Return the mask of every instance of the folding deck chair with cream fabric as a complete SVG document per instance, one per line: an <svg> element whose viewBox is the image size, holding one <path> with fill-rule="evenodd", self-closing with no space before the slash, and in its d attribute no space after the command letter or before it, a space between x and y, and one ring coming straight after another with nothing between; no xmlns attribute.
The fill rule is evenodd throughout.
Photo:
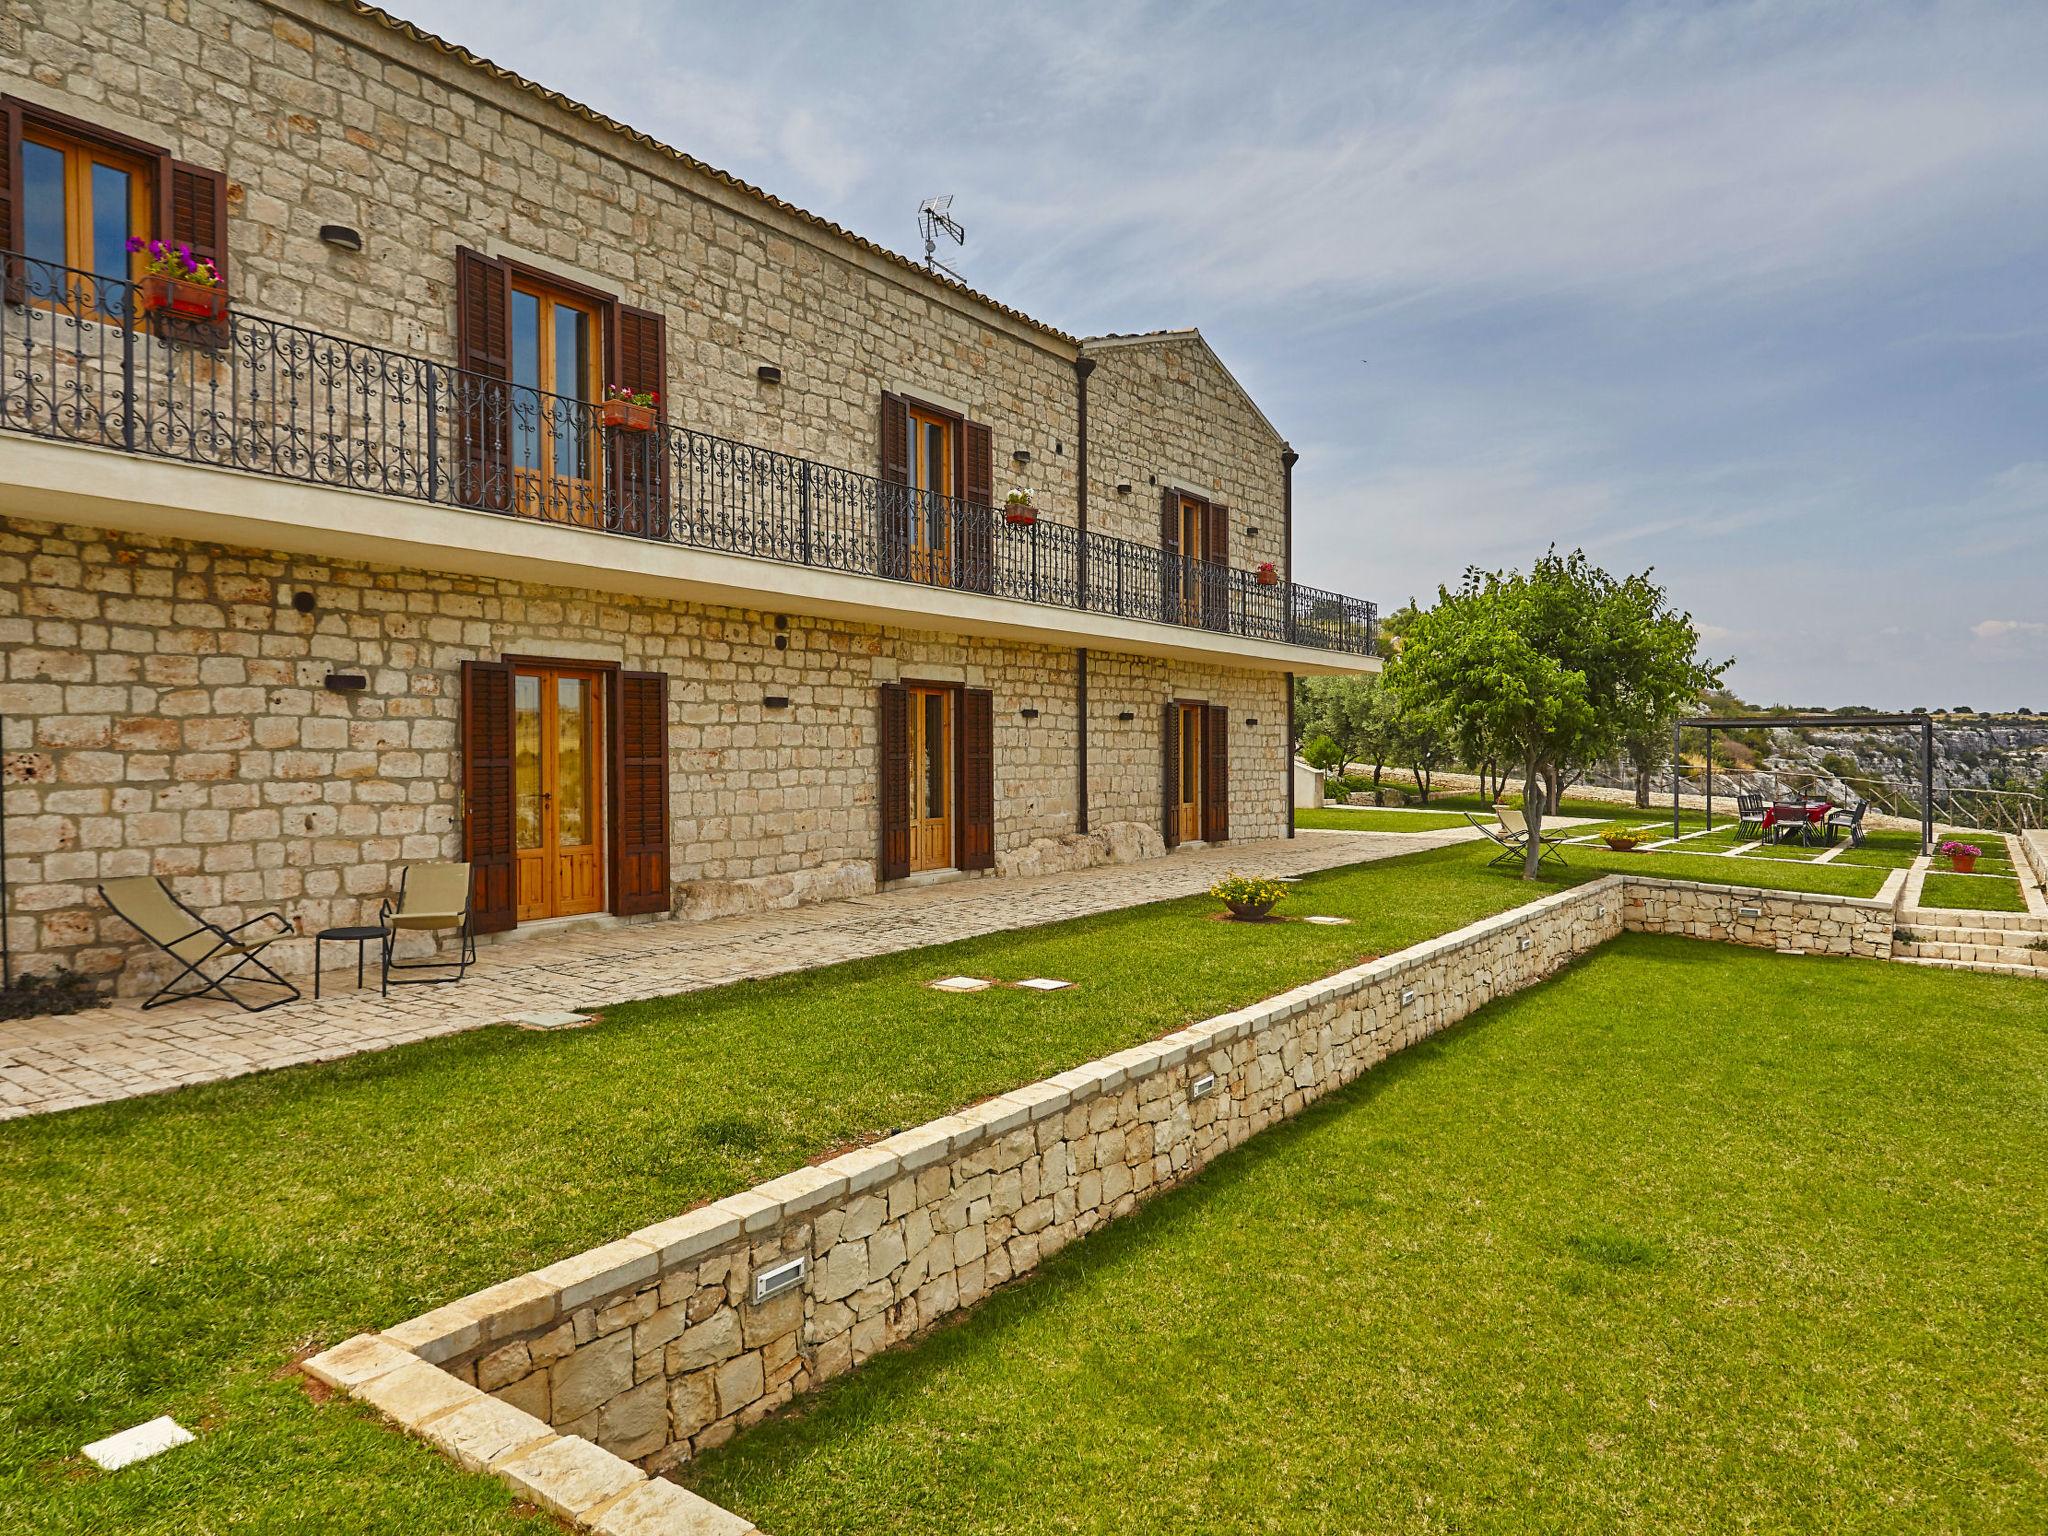
<svg viewBox="0 0 2048 1536"><path fill-rule="evenodd" d="M1518 852L1525 851L1530 834L1524 811L1499 804L1495 809L1503 831L1513 842ZM1539 838L1542 848L1538 860L1553 860L1561 865L1565 863L1561 849L1565 838L1543 833Z"/></svg>
<svg viewBox="0 0 2048 1536"><path fill-rule="evenodd" d="M292 924L278 912L269 912L228 929L207 921L177 899L162 879L148 875L104 880L97 888L109 907L181 967L142 1007L153 1008L180 1000L214 995L248 1012L259 1012L299 998L300 992L261 957L265 947L296 934ZM282 991L267 1002L252 1002L237 994L234 987ZM257 938L247 932L262 923L277 930ZM194 985L178 990L189 979Z"/></svg>

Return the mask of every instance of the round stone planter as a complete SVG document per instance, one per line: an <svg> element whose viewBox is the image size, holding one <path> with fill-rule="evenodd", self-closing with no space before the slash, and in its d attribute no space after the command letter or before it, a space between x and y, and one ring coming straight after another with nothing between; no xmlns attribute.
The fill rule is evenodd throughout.
<svg viewBox="0 0 2048 1536"><path fill-rule="evenodd" d="M1272 901L1258 902L1243 902L1231 901L1226 903L1233 918L1240 921L1251 921L1262 920L1270 915L1277 902Z"/></svg>

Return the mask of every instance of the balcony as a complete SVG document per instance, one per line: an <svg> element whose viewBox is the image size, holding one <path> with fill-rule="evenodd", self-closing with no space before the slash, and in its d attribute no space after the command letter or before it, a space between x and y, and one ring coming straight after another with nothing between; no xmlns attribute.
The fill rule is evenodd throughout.
<svg viewBox="0 0 2048 1536"><path fill-rule="evenodd" d="M145 315L137 286L8 255L0 329L0 430L138 456L422 503L724 555L1360 657L1373 653L1377 609L1370 602L1291 583L1263 584L1255 572L1167 556L1161 549L1045 521L1019 525L989 506L921 493L856 472L661 422L642 432L603 425L602 407L238 311L220 322Z"/></svg>

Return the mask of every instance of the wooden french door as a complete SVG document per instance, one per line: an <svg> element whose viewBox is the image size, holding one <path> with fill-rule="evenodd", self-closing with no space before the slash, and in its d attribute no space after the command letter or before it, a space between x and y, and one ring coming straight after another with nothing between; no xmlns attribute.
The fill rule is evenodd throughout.
<svg viewBox="0 0 2048 1536"><path fill-rule="evenodd" d="M912 404L907 410L909 435L908 464L912 492L910 556L910 580L948 586L952 581L951 534L953 499L956 492L955 421Z"/></svg>
<svg viewBox="0 0 2048 1536"><path fill-rule="evenodd" d="M593 402L598 394L602 325L596 304L515 275L510 297L512 378L511 429L515 506L522 515L592 526L600 519L600 457Z"/></svg>
<svg viewBox="0 0 2048 1536"><path fill-rule="evenodd" d="M1179 705L1178 736L1178 794L1176 816L1180 841L1199 841L1203 836L1203 782L1206 759L1206 731L1207 709L1201 704Z"/></svg>
<svg viewBox="0 0 2048 1536"><path fill-rule="evenodd" d="M910 871L950 868L954 863L954 690L911 687L908 691Z"/></svg>
<svg viewBox="0 0 2048 1536"><path fill-rule="evenodd" d="M604 690L600 673L584 669L519 666L514 673L514 827L517 919L523 921L601 911L605 906L603 835Z"/></svg>
<svg viewBox="0 0 2048 1536"><path fill-rule="evenodd" d="M1180 594L1180 623L1197 625L1203 623L1205 590L1203 576L1207 550L1208 503L1183 495L1179 506Z"/></svg>

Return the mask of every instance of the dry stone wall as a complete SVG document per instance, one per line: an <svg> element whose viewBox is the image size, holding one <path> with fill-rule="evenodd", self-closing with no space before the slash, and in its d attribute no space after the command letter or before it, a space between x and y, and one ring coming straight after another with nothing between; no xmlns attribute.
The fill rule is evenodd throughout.
<svg viewBox="0 0 2048 1536"><path fill-rule="evenodd" d="M9 940L14 954L39 969L65 964L137 991L162 974L157 958L95 896L98 880L157 873L208 917L230 923L279 908L304 931L371 920L406 861L459 857L459 663L509 654L611 662L669 673L672 863L677 910L695 917L873 889L876 828L877 685L901 677L965 683L994 691L998 873L1049 871L1160 851L1160 708L1169 690L1228 703L1233 711L1233 825L1238 838L1282 836L1285 682L1276 674L1117 658L1091 678L1091 729L1112 731L1118 702L1148 724L1090 759L1094 836L1077 838L1077 657L1072 650L803 617L674 603L0 519L0 707L8 829ZM322 686L332 671L362 671L368 688L345 695ZM311 970L310 939L280 945L287 970Z"/></svg>
<svg viewBox="0 0 2048 1536"><path fill-rule="evenodd" d="M1627 890L1627 925L1631 931L1669 934L1813 954L1891 958L1897 919L1895 902L1819 894L1805 894L1679 881L1630 879Z"/></svg>

